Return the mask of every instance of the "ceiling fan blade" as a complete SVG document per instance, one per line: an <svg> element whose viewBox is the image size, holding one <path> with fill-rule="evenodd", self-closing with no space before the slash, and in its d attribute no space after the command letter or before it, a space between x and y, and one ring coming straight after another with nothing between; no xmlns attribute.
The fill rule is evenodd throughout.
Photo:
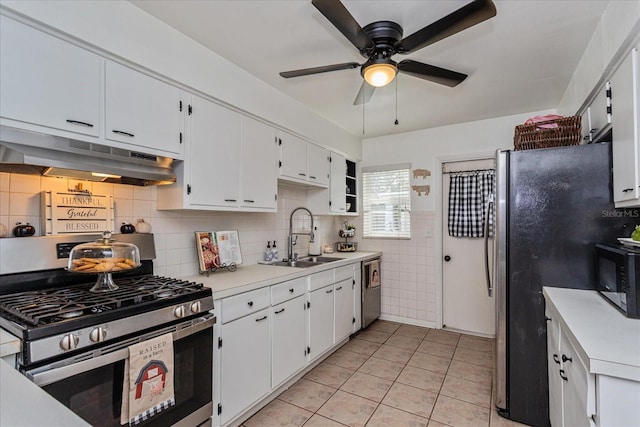
<svg viewBox="0 0 640 427"><path fill-rule="evenodd" d="M396 47L396 52L403 54L411 53L484 21L495 16L496 12L495 6L491 0L475 0L435 22L408 36L401 40Z"/></svg>
<svg viewBox="0 0 640 427"><path fill-rule="evenodd" d="M325 17L329 21L357 48L361 51L374 47L374 43L358 23L339 0L312 0L312 3Z"/></svg>
<svg viewBox="0 0 640 427"><path fill-rule="evenodd" d="M353 105L359 105L368 103L371 99L374 93L376 88L363 81L359 91L354 101Z"/></svg>
<svg viewBox="0 0 640 427"><path fill-rule="evenodd" d="M315 74L334 71L357 68L361 64L354 62L350 62L348 63L344 63L324 66L288 71L278 73L284 78L288 78L297 77Z"/></svg>
<svg viewBox="0 0 640 427"><path fill-rule="evenodd" d="M466 79L469 75L438 67L411 60L402 60L398 65L398 71L419 78L452 87L456 86Z"/></svg>

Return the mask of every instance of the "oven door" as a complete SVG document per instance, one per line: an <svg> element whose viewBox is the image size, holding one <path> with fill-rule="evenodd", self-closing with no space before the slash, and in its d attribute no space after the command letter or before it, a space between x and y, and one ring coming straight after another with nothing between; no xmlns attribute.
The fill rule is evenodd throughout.
<svg viewBox="0 0 640 427"><path fill-rule="evenodd" d="M121 426L120 422L125 360L128 356L128 345L134 344L130 340L119 344L118 349L96 357L60 366L60 362L30 370L25 370L25 375L55 398L93 426ZM191 426L210 425L213 412L212 396L213 328L215 316L199 318L199 323L181 327L182 324L171 327L174 341L174 381L175 405L138 424L159 426L186 425ZM136 341L142 341L167 333L166 328L134 339Z"/></svg>

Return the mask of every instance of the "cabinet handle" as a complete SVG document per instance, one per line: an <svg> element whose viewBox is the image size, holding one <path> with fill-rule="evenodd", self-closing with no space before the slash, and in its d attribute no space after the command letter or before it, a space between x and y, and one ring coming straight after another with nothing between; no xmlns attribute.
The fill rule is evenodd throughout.
<svg viewBox="0 0 640 427"><path fill-rule="evenodd" d="M252 302L254 301L250 301L247 303L249 307L252 307L254 303Z"/></svg>
<svg viewBox="0 0 640 427"><path fill-rule="evenodd" d="M325 292L328 294L333 292L333 289L330 289Z"/></svg>
<svg viewBox="0 0 640 427"><path fill-rule="evenodd" d="M564 353L562 356L562 361L564 362L568 362L566 361L572 362L572 358L571 357L567 357Z"/></svg>
<svg viewBox="0 0 640 427"><path fill-rule="evenodd" d="M234 199L224 199L225 202L235 202L238 200Z"/></svg>
<svg viewBox="0 0 640 427"><path fill-rule="evenodd" d="M255 201L253 200L244 199L244 202L247 203L255 203Z"/></svg>
<svg viewBox="0 0 640 427"><path fill-rule="evenodd" d="M135 135L131 133L118 130L112 130L112 132L118 134L127 136L132 137L136 136Z"/></svg>
<svg viewBox="0 0 640 427"><path fill-rule="evenodd" d="M568 377L565 375L565 371L562 369L560 369L559 372L560 377L565 381L568 381Z"/></svg>
<svg viewBox="0 0 640 427"><path fill-rule="evenodd" d="M622 192L627 193L625 192L633 191L633 188L626 188L628 189L623 189Z"/></svg>
<svg viewBox="0 0 640 427"><path fill-rule="evenodd" d="M560 359L559 361L558 356L557 354L553 354L553 359L555 363L560 364Z"/></svg>
<svg viewBox="0 0 640 427"><path fill-rule="evenodd" d="M290 293L294 293L294 289L292 288L290 288L289 291Z"/></svg>
<svg viewBox="0 0 640 427"><path fill-rule="evenodd" d="M274 312L275 314L279 314L285 311L285 308L283 308L279 310Z"/></svg>
<svg viewBox="0 0 640 427"><path fill-rule="evenodd" d="M310 174L309 178L312 179L318 179L314 176L311 176Z"/></svg>
<svg viewBox="0 0 640 427"><path fill-rule="evenodd" d="M257 319L254 320L257 322L263 321L263 320L267 319L267 316L266 315L261 318Z"/></svg>
<svg viewBox="0 0 640 427"><path fill-rule="evenodd" d="M338 287L337 286L336 291L343 289L342 288L342 286Z"/></svg>
<svg viewBox="0 0 640 427"><path fill-rule="evenodd" d="M302 173L299 173L299 177L300 176L306 177L306 174Z"/></svg>
<svg viewBox="0 0 640 427"><path fill-rule="evenodd" d="M95 125L85 122L79 121L67 119L66 122L70 123L71 124L75 124L89 127L93 127Z"/></svg>

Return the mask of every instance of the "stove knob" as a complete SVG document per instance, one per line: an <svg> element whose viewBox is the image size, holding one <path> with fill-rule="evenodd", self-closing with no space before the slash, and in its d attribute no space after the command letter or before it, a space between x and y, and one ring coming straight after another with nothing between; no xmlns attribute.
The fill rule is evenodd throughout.
<svg viewBox="0 0 640 427"><path fill-rule="evenodd" d="M95 343L98 343L104 341L106 337L107 333L106 329L104 327L100 326L93 329L90 333L90 340Z"/></svg>
<svg viewBox="0 0 640 427"><path fill-rule="evenodd" d="M174 309L174 313L175 317L180 318L184 317L185 313L185 307L183 306L179 306Z"/></svg>
<svg viewBox="0 0 640 427"><path fill-rule="evenodd" d="M190 308L192 313L199 313L201 310L201 302L199 301L195 301L197 302L192 303Z"/></svg>
<svg viewBox="0 0 640 427"><path fill-rule="evenodd" d="M71 350L77 348L78 343L80 338L76 335L71 333L64 336L60 342L60 348L66 351Z"/></svg>

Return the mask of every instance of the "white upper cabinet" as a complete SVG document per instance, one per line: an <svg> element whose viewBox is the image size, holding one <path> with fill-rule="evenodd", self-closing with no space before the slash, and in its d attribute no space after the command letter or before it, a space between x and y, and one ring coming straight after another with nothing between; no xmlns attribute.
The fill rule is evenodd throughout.
<svg viewBox="0 0 640 427"><path fill-rule="evenodd" d="M640 206L639 171L639 158L640 152L639 148L640 116L640 71L638 65L638 49L633 49L611 78L612 106L613 193L616 207L629 207Z"/></svg>
<svg viewBox="0 0 640 427"><path fill-rule="evenodd" d="M276 136L275 128L251 118L243 116L241 122L242 141L241 146L241 165L240 184L241 194L240 205L249 209L276 210L277 206L277 194L278 160Z"/></svg>
<svg viewBox="0 0 640 427"><path fill-rule="evenodd" d="M324 148L310 143L307 146L307 157L308 181L318 185L326 187L329 185L330 177L330 151Z"/></svg>
<svg viewBox="0 0 640 427"><path fill-rule="evenodd" d="M279 140L280 148L280 177L292 178L296 181L307 181L307 142L295 136L283 132Z"/></svg>
<svg viewBox="0 0 640 427"><path fill-rule="evenodd" d="M329 156L330 152L324 148L308 142L283 131L279 139L280 151L280 171L279 178L283 180L313 186L326 188L329 183Z"/></svg>
<svg viewBox="0 0 640 427"><path fill-rule="evenodd" d="M277 146L275 129L263 123L243 115L235 111L200 97L194 96L187 108L189 112L186 128L186 157L184 162L178 162L175 167L177 182L172 185L159 187L157 191L157 208L161 210L189 209L198 210L216 210L275 211L277 207Z"/></svg>
<svg viewBox="0 0 640 427"><path fill-rule="evenodd" d="M342 214L346 213L346 193L345 195L346 187L345 183L346 175L346 158L338 153L331 153L330 180L330 206L329 208L331 213L337 213Z"/></svg>
<svg viewBox="0 0 640 427"><path fill-rule="evenodd" d="M25 127L32 125L45 127L49 130L35 129L45 132L58 133L54 130L72 132L94 137L100 136L101 124L101 74L102 58L86 50L17 22L4 16L0 16L0 115L5 123L12 126Z"/></svg>
<svg viewBox="0 0 640 427"><path fill-rule="evenodd" d="M240 152L239 147L241 135L241 114L201 98L194 96L191 105L192 110L189 140L190 147L188 160L189 168L190 204L202 206L236 207L239 205L240 193L239 179L240 175Z"/></svg>
<svg viewBox="0 0 640 427"><path fill-rule="evenodd" d="M105 139L144 148L144 151L175 158L183 158L183 114L182 92L178 88L129 68L106 60L105 78L106 82L106 104Z"/></svg>

